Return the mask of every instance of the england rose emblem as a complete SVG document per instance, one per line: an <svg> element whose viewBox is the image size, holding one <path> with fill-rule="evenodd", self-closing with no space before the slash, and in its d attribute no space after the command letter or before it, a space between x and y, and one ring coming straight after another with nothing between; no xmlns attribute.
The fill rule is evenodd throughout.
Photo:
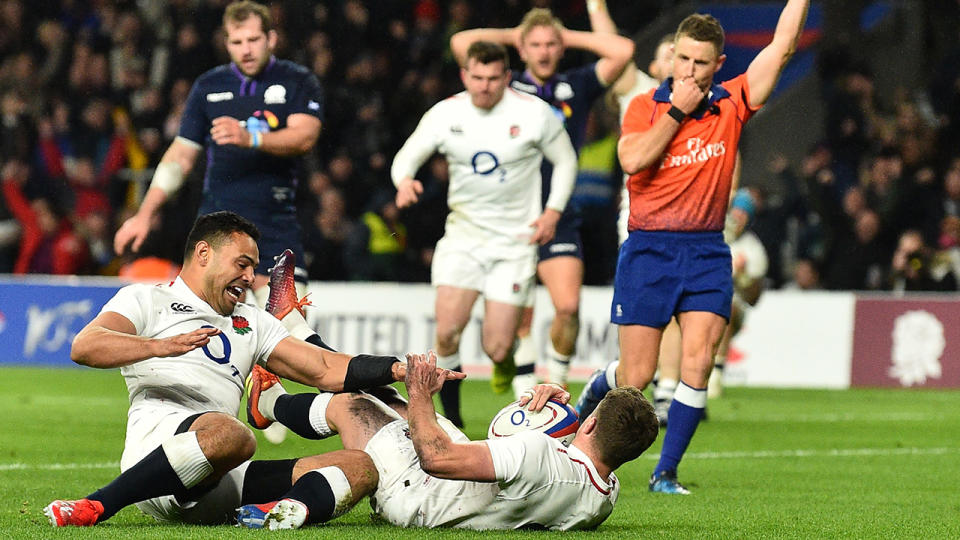
<svg viewBox="0 0 960 540"><path fill-rule="evenodd" d="M244 317L240 316L232 316L233 329L237 334L244 335L251 331L249 323Z"/></svg>

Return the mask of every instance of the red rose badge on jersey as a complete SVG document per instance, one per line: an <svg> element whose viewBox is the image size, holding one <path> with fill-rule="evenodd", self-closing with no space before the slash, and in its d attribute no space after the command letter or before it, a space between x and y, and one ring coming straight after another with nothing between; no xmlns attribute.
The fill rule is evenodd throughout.
<svg viewBox="0 0 960 540"><path fill-rule="evenodd" d="M252 330L249 325L249 323L244 317L236 315L232 317L233 328L235 332L241 335L244 335Z"/></svg>

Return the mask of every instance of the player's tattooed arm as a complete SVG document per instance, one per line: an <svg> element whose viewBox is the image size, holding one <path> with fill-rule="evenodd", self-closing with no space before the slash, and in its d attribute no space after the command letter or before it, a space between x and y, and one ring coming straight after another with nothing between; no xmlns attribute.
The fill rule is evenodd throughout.
<svg viewBox="0 0 960 540"><path fill-rule="evenodd" d="M409 397L408 412L408 421L410 428L410 435L419 458L422 469L430 475L440 478L491 482L496 480L492 457L486 444L482 442L454 442L438 422L433 403L433 394L439 391L447 377L444 371L436 369L436 356L431 352L427 355L407 354L407 367L405 381Z"/></svg>

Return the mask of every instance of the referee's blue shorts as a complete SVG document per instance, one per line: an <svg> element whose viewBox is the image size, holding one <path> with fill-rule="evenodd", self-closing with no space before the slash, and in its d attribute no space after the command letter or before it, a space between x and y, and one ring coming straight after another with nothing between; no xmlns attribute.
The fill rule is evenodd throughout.
<svg viewBox="0 0 960 540"><path fill-rule="evenodd" d="M662 329L675 314L688 311L712 312L729 320L733 290L731 253L720 232L637 231L631 231L620 250L617 266L610 322L622 325L642 325Z"/></svg>

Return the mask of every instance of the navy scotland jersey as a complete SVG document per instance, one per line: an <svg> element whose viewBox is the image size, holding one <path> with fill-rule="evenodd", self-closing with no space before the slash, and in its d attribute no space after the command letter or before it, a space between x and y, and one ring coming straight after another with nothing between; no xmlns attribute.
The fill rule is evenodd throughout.
<svg viewBox="0 0 960 540"><path fill-rule="evenodd" d="M587 120L593 102L607 90L596 75L596 63L591 63L580 67L557 73L542 85L538 84L527 71L511 71L511 88L538 97L549 104L563 123L575 150L579 153L586 135ZM567 255L582 258L582 247L579 233L580 221L579 211L570 202L558 223L554 239L539 249L539 260L544 260L554 256ZM542 194L545 203L550 191L549 183L552 173L552 165L545 160L541 167L543 185Z"/></svg>
<svg viewBox="0 0 960 540"><path fill-rule="evenodd" d="M300 113L322 118L323 98L319 81L308 69L295 63L271 57L263 71L254 78L247 77L232 63L213 68L199 77L191 89L181 121L179 136L207 147L207 164L203 193L203 206L218 210L231 210L253 220L256 214L277 211L295 213L294 199L297 158L276 156L256 149L214 144L210 134L213 119L222 116L234 117L250 132L268 132L285 128L290 115Z"/></svg>

